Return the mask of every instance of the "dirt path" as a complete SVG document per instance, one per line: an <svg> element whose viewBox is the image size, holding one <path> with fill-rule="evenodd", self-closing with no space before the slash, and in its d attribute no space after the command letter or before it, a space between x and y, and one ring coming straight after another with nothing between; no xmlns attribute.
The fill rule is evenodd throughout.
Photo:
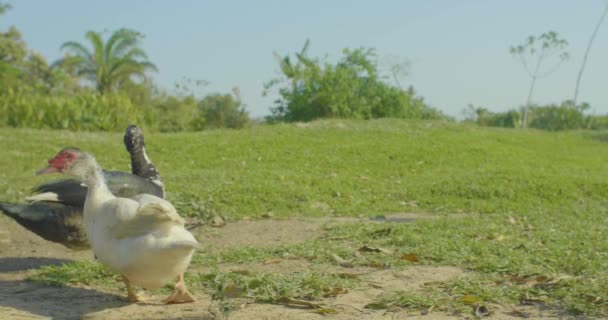
<svg viewBox="0 0 608 320"><path fill-rule="evenodd" d="M196 303L181 305L163 305L156 302L133 304L123 300L123 288L101 289L84 286L52 287L26 280L33 268L51 264L59 264L72 260L92 259L92 253L88 251L75 252L61 246L42 240L4 216L0 214L0 320L41 319L107 319L111 320L126 319L217 319L209 309L211 301L209 296L199 292ZM463 270L453 267L414 266L406 268L392 270L380 270L369 268L349 268L348 272L356 273L370 285L363 289L342 294L323 302L340 312L326 316L313 313L308 309L278 305L244 302L230 314L229 319L239 320L252 319L372 319L459 319L463 318L434 313L422 316L419 312L388 312L364 309L363 307L384 291L395 290L418 290L425 282L449 280L464 274ZM281 244L297 243L318 236L325 225L357 221L349 218L334 218L312 219L297 218L288 220L271 220L239 221L217 229L203 227L195 231L197 237L205 246L205 250L212 251L247 245L260 247ZM333 268L337 270L317 270L339 272L338 267L312 264L303 259L287 259L278 263L268 264L247 264L247 269L255 271L284 273L322 268ZM528 312L533 319L554 318L550 310L540 310L532 307L523 309L518 306L518 310ZM508 314L511 309L499 306L493 306L494 313L488 319L522 319ZM242 269L244 265L224 264L220 269L227 270ZM419 217L415 215L405 215L399 218L406 222ZM151 296L149 301L158 301L163 297Z"/></svg>

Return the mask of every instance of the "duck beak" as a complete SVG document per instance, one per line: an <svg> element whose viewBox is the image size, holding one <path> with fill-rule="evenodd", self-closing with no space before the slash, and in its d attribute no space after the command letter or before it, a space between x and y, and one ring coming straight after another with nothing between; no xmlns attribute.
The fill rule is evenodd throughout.
<svg viewBox="0 0 608 320"><path fill-rule="evenodd" d="M48 166L36 172L35 175L39 175L52 173L59 172L59 170L53 166L51 165Z"/></svg>

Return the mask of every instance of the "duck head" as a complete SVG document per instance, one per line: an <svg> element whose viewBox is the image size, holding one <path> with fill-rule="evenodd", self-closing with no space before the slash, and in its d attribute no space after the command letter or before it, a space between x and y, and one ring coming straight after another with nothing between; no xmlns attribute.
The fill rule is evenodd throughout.
<svg viewBox="0 0 608 320"><path fill-rule="evenodd" d="M36 172L36 175L39 175L53 173L61 173L82 178L88 175L92 167L96 169L96 162L91 156L77 148L73 147L69 147L60 151L52 158L48 160L48 166Z"/></svg>
<svg viewBox="0 0 608 320"><path fill-rule="evenodd" d="M130 125L126 130L124 138L124 143L129 153L134 154L140 151L145 145L143 134L141 129L135 125Z"/></svg>

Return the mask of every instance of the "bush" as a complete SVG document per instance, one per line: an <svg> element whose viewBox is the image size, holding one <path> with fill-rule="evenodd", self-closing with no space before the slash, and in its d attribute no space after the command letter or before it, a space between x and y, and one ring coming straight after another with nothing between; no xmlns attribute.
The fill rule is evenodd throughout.
<svg viewBox="0 0 608 320"><path fill-rule="evenodd" d="M199 113L204 117L205 121L202 125L202 128L208 129L215 128L229 128L236 129L245 127L249 121L249 117L242 104L237 94L233 95L229 94L211 94L202 99L198 104Z"/></svg>
<svg viewBox="0 0 608 320"><path fill-rule="evenodd" d="M164 132L190 131L195 130L202 130L205 120L203 115L198 111L196 99L192 96L180 97L164 95L153 100L153 108L156 112L158 127L159 131Z"/></svg>
<svg viewBox="0 0 608 320"><path fill-rule="evenodd" d="M583 113L591 107L586 102L575 106L571 100L567 100L558 105L553 104L542 106L531 106L529 109L529 127L539 129L553 131L589 128L608 128L608 117L594 116L595 117L587 116ZM508 128L521 127L521 112L514 109L504 112L491 112L485 108L469 105L465 111L467 114L465 121L473 122L483 126L510 127Z"/></svg>
<svg viewBox="0 0 608 320"><path fill-rule="evenodd" d="M102 96L90 93L84 94L59 96L24 92L17 92L11 90L0 96L0 126L61 129L96 131L122 131L127 126L132 123L144 124L149 127L154 127L154 117L146 114L151 111L132 104L129 98L123 95L110 95Z"/></svg>
<svg viewBox="0 0 608 320"><path fill-rule="evenodd" d="M375 60L375 52L371 49L343 50L343 56L337 64L322 63L319 59L310 58L306 56L307 43L302 52L296 55L297 63L292 63L289 56L281 58L277 56L284 77L270 81L265 87L266 91L275 86L282 85L279 89L280 99L276 101L276 106L271 109L272 115L268 120L275 121L308 121L320 118L344 118L365 119L386 117L420 119L434 119L443 118L442 114L424 104L423 100L414 96L413 89L406 91L383 82L379 77Z"/></svg>
<svg viewBox="0 0 608 320"><path fill-rule="evenodd" d="M202 130L212 128L242 128L250 122L248 115L237 96L226 94L212 94L199 101L193 96L185 97L161 94L147 98L147 107L134 104L126 93L100 95L90 92L68 94L49 94L27 89L18 91L8 89L4 94L0 94L0 127L19 127L61 129L80 131L121 131L130 124L136 123L151 131L169 132Z"/></svg>
<svg viewBox="0 0 608 320"><path fill-rule="evenodd" d="M608 115L589 115L587 119L587 128L595 130L603 130L608 129Z"/></svg>
<svg viewBox="0 0 608 320"><path fill-rule="evenodd" d="M586 118L583 111L589 109L589 105L585 103L575 106L572 101L567 100L558 105L553 104L545 106L534 106L530 108L531 121L529 127L553 131L575 129L586 128Z"/></svg>
<svg viewBox="0 0 608 320"><path fill-rule="evenodd" d="M492 112L485 108L481 107L476 107L470 104L465 111L465 121L472 122L482 126L508 127L509 128L521 127L521 116L519 112L515 110L511 110L506 112Z"/></svg>

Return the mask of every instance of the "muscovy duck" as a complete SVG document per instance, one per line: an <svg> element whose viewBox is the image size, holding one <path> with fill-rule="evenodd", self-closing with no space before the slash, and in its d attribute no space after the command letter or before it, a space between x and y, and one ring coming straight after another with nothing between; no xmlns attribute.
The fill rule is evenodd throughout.
<svg viewBox="0 0 608 320"><path fill-rule="evenodd" d="M146 194L138 195L132 198L124 198L113 195L105 181L104 175L99 165L93 156L76 148L65 148L48 161L49 165L36 173L41 174L57 172L76 177L88 187L84 208L84 223L94 253L97 259L122 276L127 288L129 301L142 301L133 291L132 285L150 289L159 288L177 277L178 279L174 292L162 302L168 303L178 303L193 302L194 298L188 291L183 280L183 275L189 264L194 251L199 245L195 238L185 227L185 220L180 217L171 203L157 196Z"/></svg>
<svg viewBox="0 0 608 320"><path fill-rule="evenodd" d="M76 250L90 248L83 223L83 210L87 189L80 181L72 179L67 179L42 184L34 189L35 194L25 199L32 203L26 204L0 203L0 210L23 226L46 240L59 243ZM164 198L164 187L159 173L146 154L144 138L141 129L133 124L126 129L124 143L131 159L132 174L116 171L104 171L104 177L111 191L115 194L122 197L132 197L138 194L145 193L152 194Z"/></svg>

